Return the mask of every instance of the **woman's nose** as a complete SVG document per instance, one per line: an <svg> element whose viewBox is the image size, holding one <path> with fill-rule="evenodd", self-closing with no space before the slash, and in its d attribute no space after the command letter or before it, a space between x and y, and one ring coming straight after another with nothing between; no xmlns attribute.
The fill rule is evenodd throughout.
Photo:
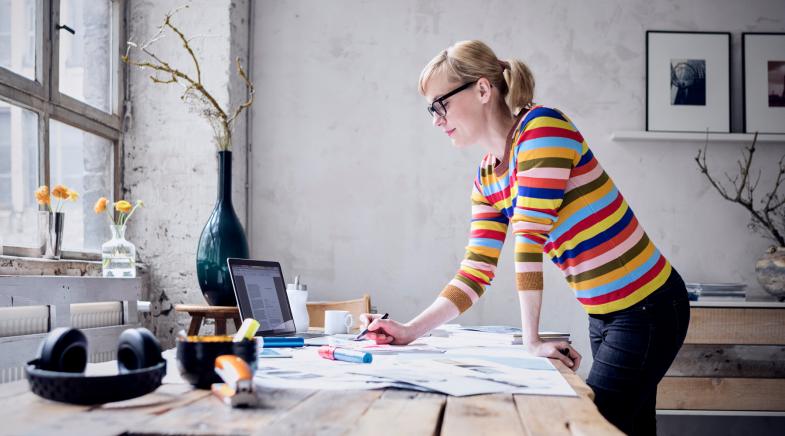
<svg viewBox="0 0 785 436"><path fill-rule="evenodd" d="M434 114L433 117L432 121L434 126L440 126L444 124L445 120L445 118L437 114Z"/></svg>

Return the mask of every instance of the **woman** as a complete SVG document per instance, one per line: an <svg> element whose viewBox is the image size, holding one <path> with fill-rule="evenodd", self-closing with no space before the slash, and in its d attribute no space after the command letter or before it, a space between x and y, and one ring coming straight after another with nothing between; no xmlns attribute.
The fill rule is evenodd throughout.
<svg viewBox="0 0 785 436"><path fill-rule="evenodd" d="M594 362L586 382L594 389L598 408L607 419L626 433L655 434L655 405L657 385L669 367L684 340L689 320L689 305L683 280L648 238L619 191L601 167L574 124L560 110L532 104L534 80L528 67L518 60L500 61L489 47L480 41L463 41L441 52L422 70L418 89L426 99L434 125L445 132L457 148L478 144L488 151L478 168L471 195L472 215L469 243L458 272L429 307L408 323L379 319L378 315L363 314L361 321L369 327L368 337L378 343L406 344L471 308L492 280L508 225L515 236L515 270L525 344L534 355L558 359L576 371L582 356L566 342L544 342L537 336L543 287L542 256L545 252L564 274L590 318L590 335Z"/></svg>

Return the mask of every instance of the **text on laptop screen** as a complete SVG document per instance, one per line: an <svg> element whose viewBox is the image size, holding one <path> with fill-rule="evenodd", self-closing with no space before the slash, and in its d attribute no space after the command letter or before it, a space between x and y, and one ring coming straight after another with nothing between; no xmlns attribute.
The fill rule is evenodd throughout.
<svg viewBox="0 0 785 436"><path fill-rule="evenodd" d="M287 328L286 321L292 319L288 306L284 309L287 313L282 312L282 301L286 301L285 286L283 278L278 267L237 265L232 268L234 282L237 292L238 303L244 316L251 313L255 319L260 322L260 331L280 330ZM244 288L245 292L241 292Z"/></svg>

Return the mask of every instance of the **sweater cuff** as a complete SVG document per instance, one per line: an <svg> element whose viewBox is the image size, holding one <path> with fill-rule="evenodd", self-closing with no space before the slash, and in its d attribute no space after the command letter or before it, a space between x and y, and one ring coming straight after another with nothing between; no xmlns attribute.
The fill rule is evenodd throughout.
<svg viewBox="0 0 785 436"><path fill-rule="evenodd" d="M462 313L469 309L472 305L472 300L463 291L456 287L451 285L447 285L439 295L449 300L459 309L460 313Z"/></svg>
<svg viewBox="0 0 785 436"><path fill-rule="evenodd" d="M516 283L518 291L543 291L543 273L540 271L536 271L534 272L522 272L516 273Z"/></svg>

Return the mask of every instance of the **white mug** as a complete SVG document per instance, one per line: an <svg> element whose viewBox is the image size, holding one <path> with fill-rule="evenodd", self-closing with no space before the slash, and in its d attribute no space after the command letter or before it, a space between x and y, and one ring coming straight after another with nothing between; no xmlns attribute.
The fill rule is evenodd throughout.
<svg viewBox="0 0 785 436"><path fill-rule="evenodd" d="M336 334L344 334L349 332L349 328L353 325L353 318L350 312L341 310L326 310L324 313L324 332L329 335Z"/></svg>

